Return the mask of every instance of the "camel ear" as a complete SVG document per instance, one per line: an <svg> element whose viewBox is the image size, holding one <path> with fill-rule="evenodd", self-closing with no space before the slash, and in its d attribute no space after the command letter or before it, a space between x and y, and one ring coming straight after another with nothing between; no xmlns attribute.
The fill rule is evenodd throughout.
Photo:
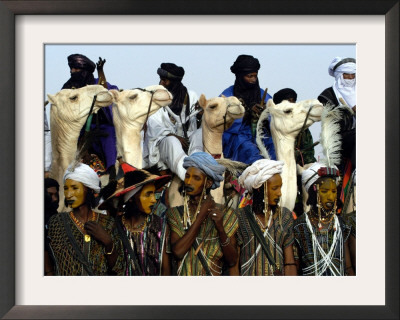
<svg viewBox="0 0 400 320"><path fill-rule="evenodd" d="M108 91L112 94L113 98L114 101L118 101L119 91L115 89L112 89Z"/></svg>
<svg viewBox="0 0 400 320"><path fill-rule="evenodd" d="M225 98L226 98L226 96L222 94L221 93L220 97Z"/></svg>
<svg viewBox="0 0 400 320"><path fill-rule="evenodd" d="M207 102L206 98L204 94L201 94L201 95L198 101L200 106L204 109L205 109Z"/></svg>
<svg viewBox="0 0 400 320"><path fill-rule="evenodd" d="M267 103L267 108L271 108L275 107L275 105L273 101L273 99L269 99Z"/></svg>
<svg viewBox="0 0 400 320"><path fill-rule="evenodd" d="M55 104L55 95L47 94L48 99L51 104Z"/></svg>

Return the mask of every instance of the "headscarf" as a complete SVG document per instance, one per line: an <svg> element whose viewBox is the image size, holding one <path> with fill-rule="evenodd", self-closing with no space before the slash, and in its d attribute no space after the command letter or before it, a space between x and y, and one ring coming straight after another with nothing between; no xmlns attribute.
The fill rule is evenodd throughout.
<svg viewBox="0 0 400 320"><path fill-rule="evenodd" d="M256 161L250 166L245 169L238 179L240 185L250 192L254 189L258 189L260 187L269 179L276 174L281 174L284 165L284 161L278 161L267 159L261 159Z"/></svg>
<svg viewBox="0 0 400 320"><path fill-rule="evenodd" d="M79 88L83 87L87 85L91 85L95 83L93 73L96 67L95 63L85 56L80 54L72 54L67 58L70 69L74 68L81 69L81 71L72 73L70 79L63 85L62 89L68 89Z"/></svg>
<svg viewBox="0 0 400 320"><path fill-rule="evenodd" d="M187 89L181 82L185 73L184 68L172 63L162 63L159 69L157 69L157 73L161 78L165 78L169 79L171 83L167 89L171 92L173 96L173 100L169 107L174 113L178 115L181 113L185 98L187 94ZM189 116L190 112L189 107L186 110L186 116Z"/></svg>
<svg viewBox="0 0 400 320"><path fill-rule="evenodd" d="M85 56L81 54L72 54L67 58L70 69L74 68L79 69L86 70L91 73L95 72L96 65L94 62Z"/></svg>
<svg viewBox="0 0 400 320"><path fill-rule="evenodd" d="M258 80L253 84L246 82L243 77L250 73L256 72L260 69L260 65L259 60L250 55L239 55L234 63L230 68L231 72L236 75L236 77L233 89L233 95L238 98L243 100L245 104L246 114L243 120L244 123L250 122L250 108L256 104L261 102L261 91Z"/></svg>
<svg viewBox="0 0 400 320"><path fill-rule="evenodd" d="M335 178L337 185L339 179L337 175L338 169L336 166L329 168L325 165L321 163L315 162L315 163L311 165L308 169L304 170L302 174L302 183L308 193L310 187L322 176L330 176L334 178ZM327 174L323 175L319 175L318 170L321 168L326 168Z"/></svg>
<svg viewBox="0 0 400 320"><path fill-rule="evenodd" d="M194 167L199 169L204 172L207 176L213 180L213 185L212 183L211 189L215 189L220 186L220 182L224 180L223 174L225 170L225 167L221 165L209 154L205 152L196 152L185 158L184 157L183 166L186 169L190 167Z"/></svg>
<svg viewBox="0 0 400 320"><path fill-rule="evenodd" d="M297 94L293 89L289 88L285 88L280 90L273 95L273 102L276 104L278 104L285 100L290 100L288 99L293 98L296 102L297 100Z"/></svg>
<svg viewBox="0 0 400 320"><path fill-rule="evenodd" d="M256 72L260 69L260 65L259 60L250 55L239 55L234 63L230 68L231 72L235 74L235 75L242 74L247 74L251 73Z"/></svg>
<svg viewBox="0 0 400 320"><path fill-rule="evenodd" d="M329 66L328 71L331 76L335 78L335 81L332 87L338 99L342 97L348 106L351 108L356 105L356 78L352 79L343 79L343 73L356 74L356 60L352 58L347 58L343 59L340 57L336 57Z"/></svg>
<svg viewBox="0 0 400 320"><path fill-rule="evenodd" d="M80 182L87 187L95 191L95 193L100 192L101 183L99 178L95 171L89 166L80 162L76 167L72 168L69 166L65 173L63 177L63 184L68 179Z"/></svg>

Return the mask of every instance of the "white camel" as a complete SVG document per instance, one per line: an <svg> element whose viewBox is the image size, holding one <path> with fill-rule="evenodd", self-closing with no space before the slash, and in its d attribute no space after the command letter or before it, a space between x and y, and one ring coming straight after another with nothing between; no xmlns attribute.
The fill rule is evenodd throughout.
<svg viewBox="0 0 400 320"><path fill-rule="evenodd" d="M323 109L323 105L317 100L306 100L295 103L291 103L285 100L279 104L275 105L271 98L267 104L266 108L262 113L258 122L257 131L257 142L262 154L266 159L270 157L261 141L262 135L262 125L270 114L270 129L275 148L277 159L285 162L282 173L282 194L281 205L288 208L290 211L294 209L297 193L297 180L295 154L295 141L297 136L301 130L305 121L305 128L307 128L315 122L320 121Z"/></svg>
<svg viewBox="0 0 400 320"><path fill-rule="evenodd" d="M65 171L76 155L78 138L82 128L85 123L93 102L94 102L93 113L97 113L100 108L108 106L112 103L112 95L103 86L97 85L91 85L76 89L64 89L53 95L47 94L50 104L51 102L50 117L52 152L52 161L50 177L54 179L59 183L61 190L63 186L62 178ZM62 206L64 197L62 192L60 192L60 209Z"/></svg>
<svg viewBox="0 0 400 320"><path fill-rule="evenodd" d="M201 127L193 134L197 136L192 140L193 142L190 146L188 154L198 151L204 151L209 153L216 158L223 158L222 137L224 130L230 128L235 120L243 117L245 110L240 101L235 97L217 97L207 100L205 95L203 93L199 99L199 105L203 110L202 123ZM183 200L178 191L181 180L176 176L171 184L169 191L169 200L170 206L175 206L183 204ZM216 203L224 203L223 195L224 187L222 181L220 187L212 191L212 195Z"/></svg>
<svg viewBox="0 0 400 320"><path fill-rule="evenodd" d="M122 157L123 161L141 169L143 164L142 149L142 130L147 118L163 107L169 105L172 101L172 96L170 92L160 85L149 86L144 89L136 89L119 91L117 90L110 90L114 98L114 102L112 108L114 125L116 133L118 156Z"/></svg>

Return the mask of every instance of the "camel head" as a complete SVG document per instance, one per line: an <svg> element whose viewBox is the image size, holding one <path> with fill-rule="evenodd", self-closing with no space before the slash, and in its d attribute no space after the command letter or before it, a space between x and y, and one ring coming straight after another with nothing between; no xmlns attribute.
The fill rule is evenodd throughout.
<svg viewBox="0 0 400 320"><path fill-rule="evenodd" d="M320 121L323 108L323 105L317 100L306 100L295 103L290 103L289 101L285 100L279 104L275 105L271 98L267 104L267 109L271 116L271 131L274 130L284 136L295 138L303 126L305 120L307 119L305 126L306 129L315 122ZM307 118L308 111L309 113Z"/></svg>
<svg viewBox="0 0 400 320"><path fill-rule="evenodd" d="M95 96L96 98L92 113L96 113L100 108L108 106L112 103L112 95L102 85L89 85L78 89L64 89L53 95L49 94L47 95L50 103L51 103L51 114L64 123L77 123L82 127L90 110Z"/></svg>
<svg viewBox="0 0 400 320"><path fill-rule="evenodd" d="M233 124L234 120L238 119L243 117L245 110L243 106L239 100L235 96L227 97L224 96L212 98L207 100L204 94L202 94L199 99L199 104L204 111L203 115L202 122L206 124L209 129L213 131L222 132L227 129Z"/></svg>
<svg viewBox="0 0 400 320"><path fill-rule="evenodd" d="M154 86L149 86L143 89L135 89L119 91L117 90L110 90L114 98L113 113L115 121L121 121L127 126L134 126L142 128L146 120L147 114L150 116L163 107L169 105L172 101L172 94L161 85L152 85Z"/></svg>

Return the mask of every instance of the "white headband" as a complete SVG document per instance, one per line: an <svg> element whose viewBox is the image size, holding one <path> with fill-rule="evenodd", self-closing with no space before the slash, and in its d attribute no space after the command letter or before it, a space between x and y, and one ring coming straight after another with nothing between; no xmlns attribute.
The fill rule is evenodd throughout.
<svg viewBox="0 0 400 320"><path fill-rule="evenodd" d="M245 169L242 174L238 179L239 184L243 187L250 192L254 189L258 189L258 188L275 174L281 174L284 163L283 161L277 161L266 159L261 159L256 161L250 166Z"/></svg>
<svg viewBox="0 0 400 320"><path fill-rule="evenodd" d="M95 193L99 193L101 188L100 189L101 184L100 180L95 171L89 166L80 162L75 168L71 169L71 166L67 169L63 177L63 184L68 179L80 182L87 187L95 191Z"/></svg>

